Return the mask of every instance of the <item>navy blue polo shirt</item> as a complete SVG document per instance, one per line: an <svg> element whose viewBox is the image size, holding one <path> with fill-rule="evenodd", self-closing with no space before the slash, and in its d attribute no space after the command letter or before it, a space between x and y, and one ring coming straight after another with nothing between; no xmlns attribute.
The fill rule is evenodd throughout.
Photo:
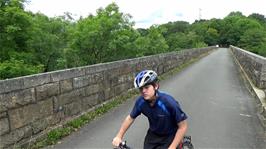
<svg viewBox="0 0 266 149"><path fill-rule="evenodd" d="M166 135L176 133L178 126L177 124L187 118L186 114L183 112L179 104L173 97L168 94L158 91L157 92L157 98L155 102L154 106L150 106L150 104L141 96L137 99L133 108L130 114L130 116L134 119L142 113L143 114L148 118L150 127L149 130L157 134Z"/></svg>

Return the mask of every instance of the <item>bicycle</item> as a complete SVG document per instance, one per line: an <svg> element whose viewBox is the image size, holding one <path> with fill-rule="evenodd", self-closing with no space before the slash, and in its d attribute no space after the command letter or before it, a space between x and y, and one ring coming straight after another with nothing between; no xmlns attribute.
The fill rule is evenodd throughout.
<svg viewBox="0 0 266 149"><path fill-rule="evenodd" d="M191 136L184 136L184 137L182 141L179 145L177 149L194 149L194 147L191 140Z"/></svg>
<svg viewBox="0 0 266 149"><path fill-rule="evenodd" d="M177 149L194 149L194 147L191 140L191 136L184 136L183 140L182 141L178 146ZM118 147L114 148L115 149L133 149L127 145L126 142L126 141L122 142L121 142Z"/></svg>

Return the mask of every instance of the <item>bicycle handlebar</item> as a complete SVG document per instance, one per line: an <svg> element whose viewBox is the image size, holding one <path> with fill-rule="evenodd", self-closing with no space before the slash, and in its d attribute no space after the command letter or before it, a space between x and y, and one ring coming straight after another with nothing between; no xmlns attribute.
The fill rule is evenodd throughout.
<svg viewBox="0 0 266 149"><path fill-rule="evenodd" d="M191 141L191 136L184 136L184 137L181 143L178 147L178 149L186 149L184 148L189 149L194 149L194 148ZM127 147L126 141L124 141L120 143L119 146L114 148L115 149L131 149L128 145Z"/></svg>
<svg viewBox="0 0 266 149"><path fill-rule="evenodd" d="M115 149L130 149L130 147L126 145L126 141L124 141L120 143L119 146L114 148Z"/></svg>

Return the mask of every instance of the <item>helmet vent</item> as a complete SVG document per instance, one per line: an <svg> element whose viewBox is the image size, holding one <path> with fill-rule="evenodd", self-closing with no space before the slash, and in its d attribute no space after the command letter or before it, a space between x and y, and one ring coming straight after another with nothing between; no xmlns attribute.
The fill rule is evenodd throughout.
<svg viewBox="0 0 266 149"><path fill-rule="evenodd" d="M150 79L150 76L147 76L144 81L144 82L148 82L146 81Z"/></svg>

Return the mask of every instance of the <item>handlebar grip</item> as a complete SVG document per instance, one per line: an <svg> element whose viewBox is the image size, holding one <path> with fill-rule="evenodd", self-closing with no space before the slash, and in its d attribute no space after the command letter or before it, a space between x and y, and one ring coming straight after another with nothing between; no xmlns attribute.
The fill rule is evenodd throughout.
<svg viewBox="0 0 266 149"><path fill-rule="evenodd" d="M126 145L126 141L124 141L120 143L119 146L114 148L115 149L130 149L130 147Z"/></svg>

